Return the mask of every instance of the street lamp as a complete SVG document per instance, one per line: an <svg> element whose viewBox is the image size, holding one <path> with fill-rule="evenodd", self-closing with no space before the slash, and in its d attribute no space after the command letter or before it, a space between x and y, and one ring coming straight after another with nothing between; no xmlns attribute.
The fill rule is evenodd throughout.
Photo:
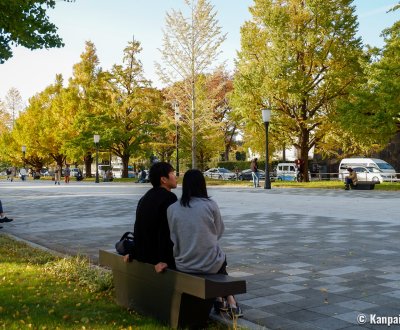
<svg viewBox="0 0 400 330"><path fill-rule="evenodd" d="M94 136L94 142L96 146L96 175L95 182L98 183L99 183L99 179L98 164L98 144L100 140L100 135L96 134Z"/></svg>
<svg viewBox="0 0 400 330"><path fill-rule="evenodd" d="M26 147L24 144L21 148L23 156L23 168L25 168L25 159Z"/></svg>
<svg viewBox="0 0 400 330"><path fill-rule="evenodd" d="M271 185L269 171L268 160L269 162L268 149L268 131L270 118L271 114L271 110L269 109L262 109L262 115L263 121L265 125L266 146L266 150L265 169L265 178L264 189L271 189Z"/></svg>
<svg viewBox="0 0 400 330"><path fill-rule="evenodd" d="M176 176L179 177L179 124L180 116L179 107L179 103L176 101L175 100L173 104L174 110L175 121L176 127Z"/></svg>

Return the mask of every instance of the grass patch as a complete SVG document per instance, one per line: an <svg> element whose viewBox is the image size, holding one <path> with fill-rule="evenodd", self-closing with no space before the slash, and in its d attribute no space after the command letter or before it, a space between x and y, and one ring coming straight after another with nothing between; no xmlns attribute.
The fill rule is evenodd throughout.
<svg viewBox="0 0 400 330"><path fill-rule="evenodd" d="M394 191L399 191L400 189L400 182L396 182L392 183L388 182L384 182L375 186L375 189L379 190Z"/></svg>
<svg viewBox="0 0 400 330"><path fill-rule="evenodd" d="M344 183L340 181L336 181L334 180L330 181L325 181L298 182L288 181L277 181L271 182L272 188L302 188L325 189L344 189ZM206 178L207 186L228 186L249 187L253 187L252 181L242 181L220 180L216 179ZM400 191L400 182L386 182L379 184L375 185L375 190L394 191ZM264 181L260 181L261 189L264 185Z"/></svg>
<svg viewBox="0 0 400 330"><path fill-rule="evenodd" d="M314 181L306 183L293 182L289 181L276 181L271 183L272 188L303 188L326 189L344 189L344 184L340 181ZM221 180L206 177L207 186L226 186L249 187L253 187L252 181ZM400 191L400 182L384 182L375 186L375 190L394 191ZM138 178L119 178L113 180L113 182L128 183L136 183ZM96 178L92 177L93 178L85 178L84 181L87 182L94 182ZM181 185L182 184L183 174L178 179L178 184ZM51 180L51 177L41 177L41 180ZM260 181L261 189L263 186L265 181ZM71 178L71 181L76 181L75 178ZM101 177L99 182L103 182Z"/></svg>
<svg viewBox="0 0 400 330"><path fill-rule="evenodd" d="M311 182L306 182L302 183L294 182L273 182L272 185L273 187L288 188L304 188L327 189L339 189L344 190L344 183L340 181L313 181ZM400 183L392 182L394 183L388 182L382 182L384 183L374 185L376 190L393 191L400 191Z"/></svg>
<svg viewBox="0 0 400 330"><path fill-rule="evenodd" d="M272 183L273 188L274 187L287 188L305 188L326 189L344 189L344 183L339 181L321 181L301 182L281 181L277 181Z"/></svg>
<svg viewBox="0 0 400 330"><path fill-rule="evenodd" d="M61 258L12 239L4 235L0 235L0 329L36 329L40 330L59 329L78 329L82 330L95 329L169 329L153 319L138 314L120 307L114 302L112 285L110 273L101 268L93 267L85 257L75 257ZM210 329L227 329L223 325L211 323Z"/></svg>

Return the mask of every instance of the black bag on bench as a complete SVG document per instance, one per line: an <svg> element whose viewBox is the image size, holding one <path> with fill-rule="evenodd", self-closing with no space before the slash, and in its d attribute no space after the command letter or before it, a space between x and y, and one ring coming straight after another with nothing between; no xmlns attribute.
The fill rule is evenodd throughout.
<svg viewBox="0 0 400 330"><path fill-rule="evenodd" d="M116 251L121 255L126 255L128 254L133 255L134 249L134 234L131 232L125 232L123 236L121 238L115 245Z"/></svg>

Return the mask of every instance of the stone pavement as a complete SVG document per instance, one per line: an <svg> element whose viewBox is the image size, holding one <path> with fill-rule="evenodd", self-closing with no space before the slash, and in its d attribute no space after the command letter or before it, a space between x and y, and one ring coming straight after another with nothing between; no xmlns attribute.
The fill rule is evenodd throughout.
<svg viewBox="0 0 400 330"><path fill-rule="evenodd" d="M373 329L385 329L385 325L370 324L369 319L371 314L376 323L381 321L380 317L400 317L400 261L399 257L400 205L399 192L298 189L255 189L248 187L209 187L209 193L220 206L226 228L221 244L228 256L228 271L230 275L243 278L247 281L248 293L238 296L245 315L242 324L251 328L288 329L358 329L362 327ZM96 262L99 248L110 249L125 231L132 230L137 202L149 185L108 183L79 183L73 182L69 185L56 186L49 182L10 182L2 181L0 185L0 196L7 215L14 218L15 222L4 224L0 232L5 232L60 252L71 254L87 254ZM400 329L400 326L392 325L389 329ZM175 191L180 196L180 188ZM367 323L363 324L363 314Z"/></svg>

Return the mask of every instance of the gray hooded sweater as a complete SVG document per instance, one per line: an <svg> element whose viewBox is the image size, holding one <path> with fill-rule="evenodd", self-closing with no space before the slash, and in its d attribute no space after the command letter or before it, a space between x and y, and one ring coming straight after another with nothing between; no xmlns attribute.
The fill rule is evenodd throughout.
<svg viewBox="0 0 400 330"><path fill-rule="evenodd" d="M190 201L190 207L183 207L178 201L168 207L167 212L168 223L170 230L171 239L173 243L173 253L177 269L184 272L195 273L213 274L219 271L225 260L225 254L219 246L218 241L224 231L224 226L218 205L211 199L193 197Z"/></svg>

